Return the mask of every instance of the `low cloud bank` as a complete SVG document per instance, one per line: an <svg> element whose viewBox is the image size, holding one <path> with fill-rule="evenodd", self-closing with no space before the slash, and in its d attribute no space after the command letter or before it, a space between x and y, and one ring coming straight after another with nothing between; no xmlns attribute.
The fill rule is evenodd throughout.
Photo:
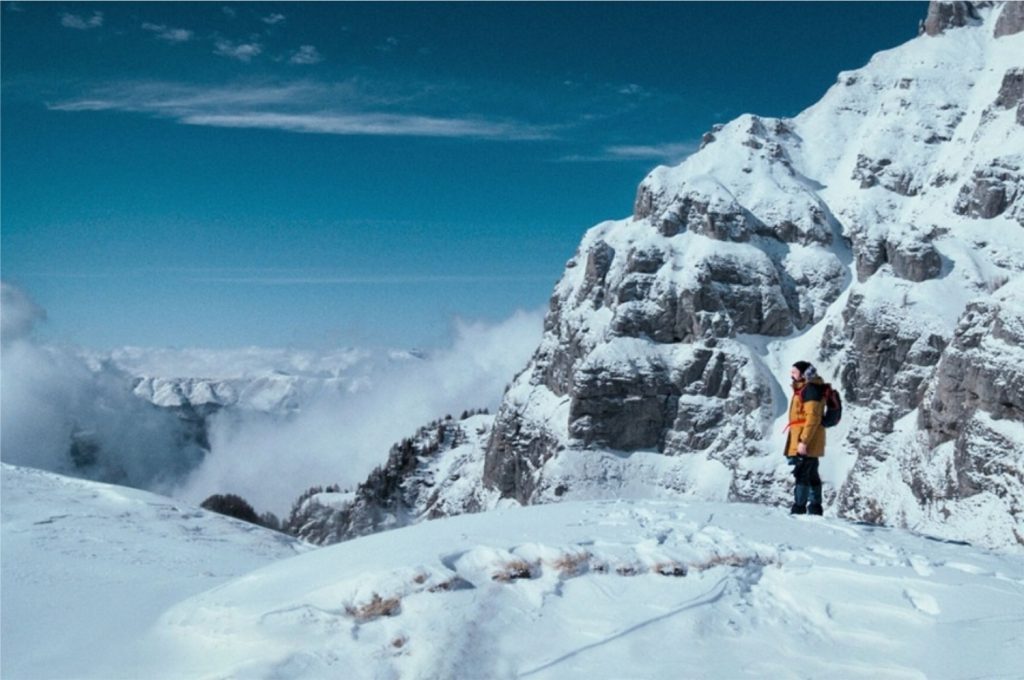
<svg viewBox="0 0 1024 680"><path fill-rule="evenodd" d="M188 443L187 430L175 415L142 401L131 393L131 377L108 363L89 364L75 349L39 345L31 338L34 327L46 315L23 291L2 282L2 325L0 367L0 457L5 462L167 493L197 463L203 451Z"/></svg>
<svg viewBox="0 0 1024 680"><path fill-rule="evenodd" d="M33 339L32 330L46 315L23 291L3 283L0 450L2 461L166 493L197 504L213 493L242 494L257 510L286 515L297 496L309 486L337 483L352 488L386 460L390 446L432 420L477 407L497 408L506 384L524 367L541 338L543 311L519 312L501 323L457 322L452 346L421 358L405 354L378 361L368 352L341 350L329 353L293 352L247 348L233 358L224 352L124 349L105 356L72 348L43 346ZM208 370L216 365L237 377L259 376L261 360L266 373L281 371L313 380L347 378L349 390L322 390L291 414L258 412L228 407L207 420L210 453L206 455L191 439L195 432L171 411L151 405L131 392L135 376L164 368ZM177 370L162 377L221 377L212 375L181 375Z"/></svg>
<svg viewBox="0 0 1024 680"><path fill-rule="evenodd" d="M391 363L374 371L361 389L342 394L324 394L287 421L269 414L224 410L212 419L210 433L211 453L177 493L195 503L215 492L240 493L259 510L285 514L301 491L311 486L337 483L350 488L361 482L374 467L385 462L390 446L430 421L449 414L457 418L464 409L483 407L496 409L505 386L526 363L541 339L543 312L519 312L499 324L457 322L453 346L420 360L410 359Z"/></svg>

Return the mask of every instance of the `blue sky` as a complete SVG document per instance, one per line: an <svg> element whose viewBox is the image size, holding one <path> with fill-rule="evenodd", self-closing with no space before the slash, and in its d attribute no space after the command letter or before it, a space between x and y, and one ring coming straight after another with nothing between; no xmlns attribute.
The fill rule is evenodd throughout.
<svg viewBox="0 0 1024 680"><path fill-rule="evenodd" d="M101 349L125 345L160 346L434 347L448 343L454 317L498 321L521 309L542 308L584 231L595 223L629 215L637 184L654 165L681 161L711 126L746 112L792 116L818 99L842 70L861 67L873 53L912 39L928 3L279 3L168 3L3 3L0 234L3 279L30 294L48 313L44 337Z"/></svg>

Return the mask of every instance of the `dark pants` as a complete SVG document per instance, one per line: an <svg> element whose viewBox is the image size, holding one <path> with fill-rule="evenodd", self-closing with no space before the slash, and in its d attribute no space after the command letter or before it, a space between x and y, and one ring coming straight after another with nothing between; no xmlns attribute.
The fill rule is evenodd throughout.
<svg viewBox="0 0 1024 680"><path fill-rule="evenodd" d="M822 501L822 483L818 472L819 458L807 456L795 456L788 461L793 465L793 474L795 479L794 500L793 512L801 514L807 511L808 504L810 504L812 513L820 514Z"/></svg>

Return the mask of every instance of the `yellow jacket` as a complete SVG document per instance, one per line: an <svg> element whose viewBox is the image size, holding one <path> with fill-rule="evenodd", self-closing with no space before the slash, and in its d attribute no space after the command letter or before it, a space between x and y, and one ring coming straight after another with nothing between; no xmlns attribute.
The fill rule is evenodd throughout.
<svg viewBox="0 0 1024 680"><path fill-rule="evenodd" d="M825 429L821 424L824 408L824 381L818 376L814 376L809 381L801 380L793 382L793 395L790 402L787 428L788 434L785 451L787 456L798 456L798 445L801 441L807 444L807 455L813 457L823 457L826 440Z"/></svg>

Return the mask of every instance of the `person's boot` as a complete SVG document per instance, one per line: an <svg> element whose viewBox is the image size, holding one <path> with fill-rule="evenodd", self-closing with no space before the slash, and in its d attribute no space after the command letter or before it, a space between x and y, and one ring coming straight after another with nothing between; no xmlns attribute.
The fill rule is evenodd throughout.
<svg viewBox="0 0 1024 680"><path fill-rule="evenodd" d="M822 488L820 484L812 484L809 488L809 503L808 510L809 514L819 516L823 514L822 499Z"/></svg>
<svg viewBox="0 0 1024 680"><path fill-rule="evenodd" d="M794 503L791 509L791 514L806 514L808 498L810 493L810 487L803 484L796 484L794 490Z"/></svg>

